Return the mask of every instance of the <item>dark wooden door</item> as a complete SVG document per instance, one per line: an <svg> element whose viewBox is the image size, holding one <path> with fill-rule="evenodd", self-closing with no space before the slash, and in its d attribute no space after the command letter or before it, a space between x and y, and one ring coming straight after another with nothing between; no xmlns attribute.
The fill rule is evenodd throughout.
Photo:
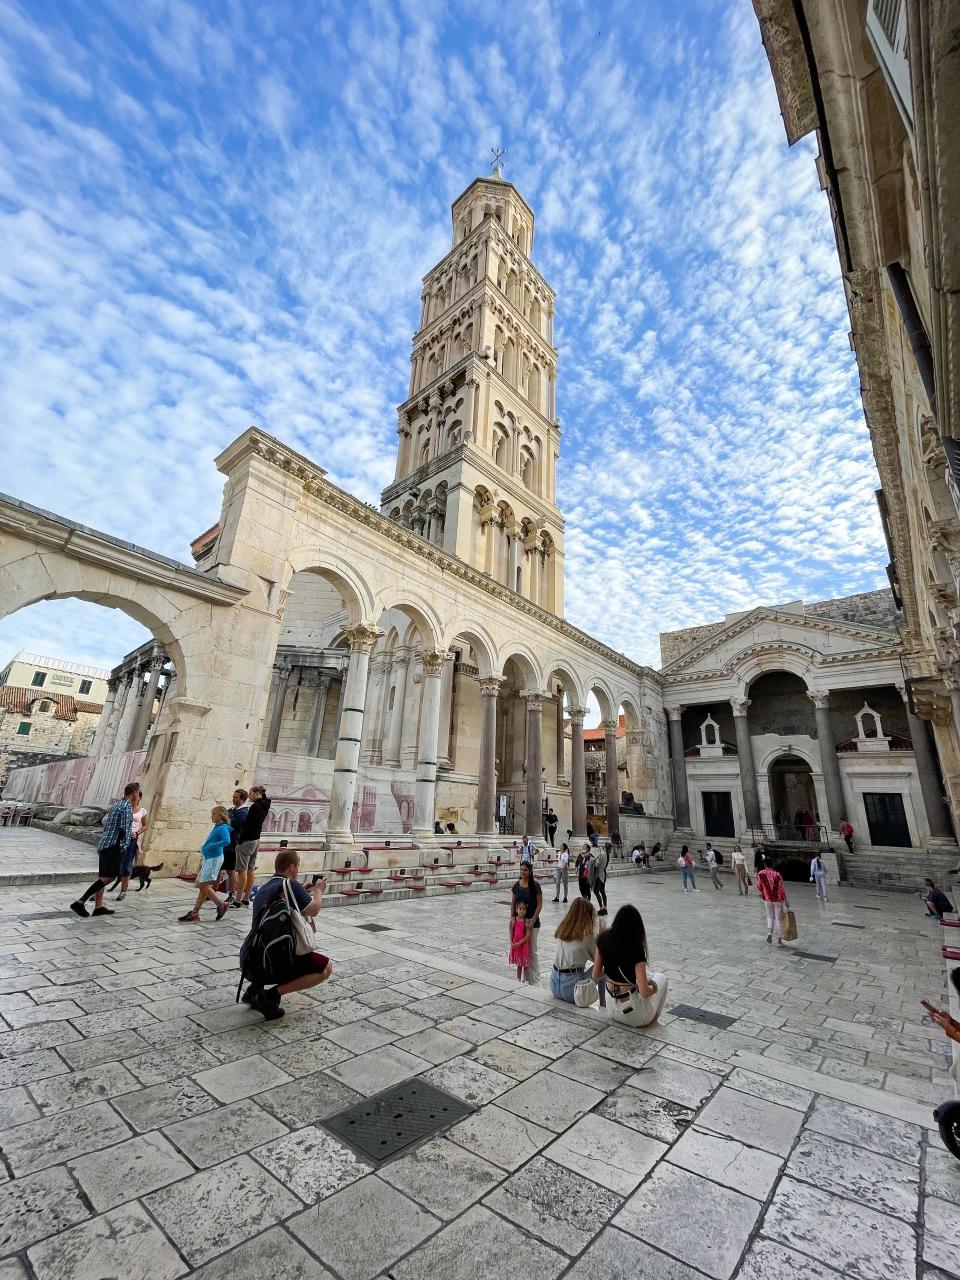
<svg viewBox="0 0 960 1280"><path fill-rule="evenodd" d="M864 793L864 802L871 842L875 845L902 847L911 847L911 841L902 796L898 793Z"/></svg>
<svg viewBox="0 0 960 1280"><path fill-rule="evenodd" d="M735 837L735 832L731 792L702 792L704 820L704 831L707 836L724 837Z"/></svg>

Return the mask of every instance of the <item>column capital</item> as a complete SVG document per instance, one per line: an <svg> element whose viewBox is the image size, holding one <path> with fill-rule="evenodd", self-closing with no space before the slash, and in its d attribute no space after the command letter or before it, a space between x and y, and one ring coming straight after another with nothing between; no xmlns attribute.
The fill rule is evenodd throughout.
<svg viewBox="0 0 960 1280"><path fill-rule="evenodd" d="M735 697L730 699L730 703L734 717L742 716L746 716L748 708L751 704L751 700L746 697Z"/></svg>
<svg viewBox="0 0 960 1280"><path fill-rule="evenodd" d="M619 726L619 722L618 719L606 719L601 722L605 734L615 734Z"/></svg>
<svg viewBox="0 0 960 1280"><path fill-rule="evenodd" d="M396 653L392 658L392 666L397 669L400 669L408 667L410 660L409 654L404 653Z"/></svg>
<svg viewBox="0 0 960 1280"><path fill-rule="evenodd" d="M526 691L521 695L525 700L528 714L540 714L545 696L542 691Z"/></svg>
<svg viewBox="0 0 960 1280"><path fill-rule="evenodd" d="M495 698L499 695L503 682L502 678L496 677L480 678L479 684L482 696L487 697Z"/></svg>
<svg viewBox="0 0 960 1280"><path fill-rule="evenodd" d="M573 725L581 728L587 713L587 708L583 707L568 707L568 717Z"/></svg>
<svg viewBox="0 0 960 1280"><path fill-rule="evenodd" d="M447 660L448 655L447 651L431 650L423 651L419 654L425 675L431 677L439 677Z"/></svg>
<svg viewBox="0 0 960 1280"><path fill-rule="evenodd" d="M666 708L669 719L674 722L679 722L685 709L685 705L678 705L680 706Z"/></svg>
<svg viewBox="0 0 960 1280"><path fill-rule="evenodd" d="M808 697L814 704L816 710L829 708L829 691L815 690L810 690L806 693Z"/></svg>
<svg viewBox="0 0 960 1280"><path fill-rule="evenodd" d="M345 629L343 633L351 652L371 652L378 639L382 636L383 632L376 628L362 623L356 626Z"/></svg>

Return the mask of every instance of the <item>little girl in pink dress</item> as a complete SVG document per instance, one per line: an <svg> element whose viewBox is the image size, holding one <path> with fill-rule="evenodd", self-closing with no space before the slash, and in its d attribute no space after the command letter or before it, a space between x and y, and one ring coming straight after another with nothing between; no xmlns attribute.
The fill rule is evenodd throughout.
<svg viewBox="0 0 960 1280"><path fill-rule="evenodd" d="M511 920L510 931L510 937L511 945L509 955L509 963L516 966L518 981L525 981L531 958L530 929L526 920L527 907L525 903L519 901L516 906L516 916Z"/></svg>

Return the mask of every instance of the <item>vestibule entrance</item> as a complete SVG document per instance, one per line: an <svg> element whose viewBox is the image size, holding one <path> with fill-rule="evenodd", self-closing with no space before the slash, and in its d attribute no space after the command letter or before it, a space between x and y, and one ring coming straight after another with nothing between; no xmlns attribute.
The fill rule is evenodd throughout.
<svg viewBox="0 0 960 1280"><path fill-rule="evenodd" d="M702 799L705 835L716 837L734 837L736 833L735 828L731 792L727 791L702 792Z"/></svg>
<svg viewBox="0 0 960 1280"><path fill-rule="evenodd" d="M778 839L814 839L819 818L814 782L810 765L800 757L787 754L774 759L769 769L769 783L771 810Z"/></svg>

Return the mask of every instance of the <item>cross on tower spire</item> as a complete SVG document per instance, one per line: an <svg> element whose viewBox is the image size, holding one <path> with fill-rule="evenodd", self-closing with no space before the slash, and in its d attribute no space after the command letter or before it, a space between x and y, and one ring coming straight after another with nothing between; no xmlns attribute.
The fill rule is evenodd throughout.
<svg viewBox="0 0 960 1280"><path fill-rule="evenodd" d="M491 169L494 177L498 178L502 178L502 169L501 160L505 153L505 149L491 147L490 150L494 157L491 165Z"/></svg>

